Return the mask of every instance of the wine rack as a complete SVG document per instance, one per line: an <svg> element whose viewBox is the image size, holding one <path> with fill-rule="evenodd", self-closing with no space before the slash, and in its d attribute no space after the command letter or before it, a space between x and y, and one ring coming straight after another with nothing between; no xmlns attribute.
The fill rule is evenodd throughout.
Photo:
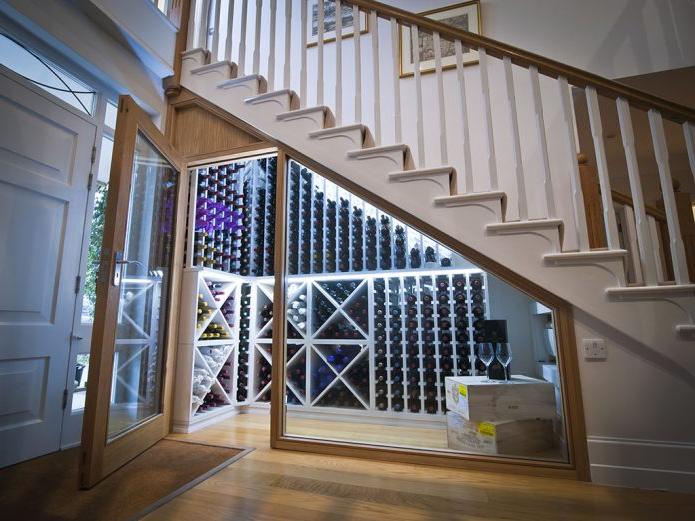
<svg viewBox="0 0 695 521"><path fill-rule="evenodd" d="M186 256L188 267L198 266L244 276L268 276L274 274L274 245L275 207L277 156L263 156L191 169L192 178L189 205L189 237Z"/></svg>
<svg viewBox="0 0 695 521"><path fill-rule="evenodd" d="M477 357L475 343L481 340L483 321L489 317L486 275L461 257L413 229L292 160L288 163L286 314L286 399L288 410L396 418L443 420L445 409L444 377L484 373L485 367ZM193 169L191 204L194 231L184 281L181 324L175 428L190 431L206 423L206 419L233 413L242 407L268 404L272 380L273 284L276 177L277 157L269 156Z"/></svg>

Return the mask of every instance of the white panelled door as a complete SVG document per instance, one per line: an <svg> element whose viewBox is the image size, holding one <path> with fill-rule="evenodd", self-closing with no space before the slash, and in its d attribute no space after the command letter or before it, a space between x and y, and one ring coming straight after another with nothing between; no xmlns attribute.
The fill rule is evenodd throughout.
<svg viewBox="0 0 695 521"><path fill-rule="evenodd" d="M0 467L58 450L63 412L63 398L69 361L70 339L74 310L76 278L78 274L88 192L87 186L97 125L20 82L11 72L1 68L0 73Z"/></svg>

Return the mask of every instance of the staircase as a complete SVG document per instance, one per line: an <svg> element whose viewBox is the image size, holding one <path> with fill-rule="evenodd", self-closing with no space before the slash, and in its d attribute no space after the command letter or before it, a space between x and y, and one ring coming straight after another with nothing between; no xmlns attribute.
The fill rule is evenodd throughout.
<svg viewBox="0 0 695 521"><path fill-rule="evenodd" d="M620 338L664 352L675 362L692 368L692 340L695 336L695 285L691 284L674 201L663 118L681 124L693 175L695 171L695 111L536 55L389 6L366 0L337 1L338 8L351 9L355 25L343 30L341 17L335 25L334 43L324 43L322 8L318 10L316 45L308 48L308 2L266 0L229 2L234 7L225 13L219 0L192 1L188 34L188 50L182 53L181 85L354 185L373 194L375 202L398 207L411 216L412 224L437 228L452 247L477 252L572 304L580 315L591 317ZM599 110L599 97L615 100L632 195L638 247L629 251L620 247ZM576 121L572 96L586 96L603 206L607 249L590 249L577 159ZM662 245L647 223L630 113L647 110L670 236ZM431 36L434 43L434 74L423 79L418 53L414 53L413 79L400 79L399 60L401 33L418 43L421 32ZM663 257L661 246L669 249L674 280L659 280L665 270L656 270ZM641 285L626 283L626 256L641 270ZM438 43L443 39L454 44L455 56L442 58ZM344 37L358 31L366 20L370 31L358 39ZM472 52L479 66L463 69ZM454 62L455 71L444 73L444 59Z"/></svg>

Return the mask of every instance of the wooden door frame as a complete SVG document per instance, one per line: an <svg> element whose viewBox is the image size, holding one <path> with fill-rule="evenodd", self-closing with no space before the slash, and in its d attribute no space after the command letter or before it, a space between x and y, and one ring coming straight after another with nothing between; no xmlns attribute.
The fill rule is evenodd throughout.
<svg viewBox="0 0 695 521"><path fill-rule="evenodd" d="M287 163L290 158L295 160L382 210L418 229L452 250L464 256L479 267L552 309L554 322L569 454L569 463L467 454L444 451L382 446L366 444L313 439L285 434L284 398L285 380L284 368L286 340L283 321L278 320L273 324L271 407L271 448L410 463L590 481L588 453L572 305L544 288L520 276L512 270L433 227L429 224L376 194L369 192L353 181L334 172L293 148L289 147L208 101L179 86L170 100L169 115L179 106L194 104L259 139L263 147L275 147L278 152L276 198L274 316L284 316L286 291L285 272L285 252L287 169ZM171 119L167 117L168 132L171 132ZM217 152L208 157L219 157L226 154ZM209 158L204 155L194 157L199 160Z"/></svg>
<svg viewBox="0 0 695 521"><path fill-rule="evenodd" d="M107 443L109 407L115 346L115 327L108 327L107 313L118 312L119 291L111 287L111 276L114 270L114 250L102 247L100 268L97 283L97 295L108 294L107 298L97 299L90 357L90 368L82 434L80 484L84 488L89 488L145 450L169 433L174 367L176 356L180 287L186 219L185 191L188 187L188 172L181 158L151 121L150 117L130 96L120 96L118 109L120 117L115 132L109 191L105 220L103 244L113 245L117 237L124 237L129 204L121 204L130 199L131 179L137 135L140 131L177 170L179 175L176 207L175 236L168 301L169 313L167 317L162 372L161 412ZM121 202L118 206L110 203L117 200Z"/></svg>

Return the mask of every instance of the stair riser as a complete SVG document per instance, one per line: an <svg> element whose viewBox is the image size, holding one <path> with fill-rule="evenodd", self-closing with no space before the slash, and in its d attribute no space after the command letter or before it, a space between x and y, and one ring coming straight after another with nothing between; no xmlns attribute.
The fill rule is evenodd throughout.
<svg viewBox="0 0 695 521"><path fill-rule="evenodd" d="M433 174L425 176L423 175L414 177L390 176L389 179L394 190L397 185L401 185L400 189L410 195L414 195L419 198L428 198L425 200L433 200L437 197L445 196L450 194L450 177L448 173L443 173L439 174Z"/></svg>
<svg viewBox="0 0 695 521"><path fill-rule="evenodd" d="M207 52L201 50L187 54L182 57L182 61L181 78L190 78L192 70L207 64Z"/></svg>
<svg viewBox="0 0 695 521"><path fill-rule="evenodd" d="M301 133L302 135L306 135L311 132L323 129L324 127L325 113L322 111L315 112L304 114L300 116L295 116L289 119L285 119L279 120L279 123L294 132Z"/></svg>
<svg viewBox="0 0 695 521"><path fill-rule="evenodd" d="M244 100L257 95L261 93L258 79L253 78L246 81L229 86L217 87L218 95L223 97L225 106L236 106L244 103Z"/></svg>
<svg viewBox="0 0 695 521"><path fill-rule="evenodd" d="M395 150L391 151L384 151L357 158L348 158L353 163L361 165L359 168L374 172L382 172L385 174L404 170L405 166L404 154L402 150Z"/></svg>
<svg viewBox="0 0 695 521"><path fill-rule="evenodd" d="M312 137L311 140L320 143L324 146L329 147L337 153L341 153L344 157L348 151L360 149L363 147L363 135L361 129L351 129L326 136L316 137Z"/></svg>

